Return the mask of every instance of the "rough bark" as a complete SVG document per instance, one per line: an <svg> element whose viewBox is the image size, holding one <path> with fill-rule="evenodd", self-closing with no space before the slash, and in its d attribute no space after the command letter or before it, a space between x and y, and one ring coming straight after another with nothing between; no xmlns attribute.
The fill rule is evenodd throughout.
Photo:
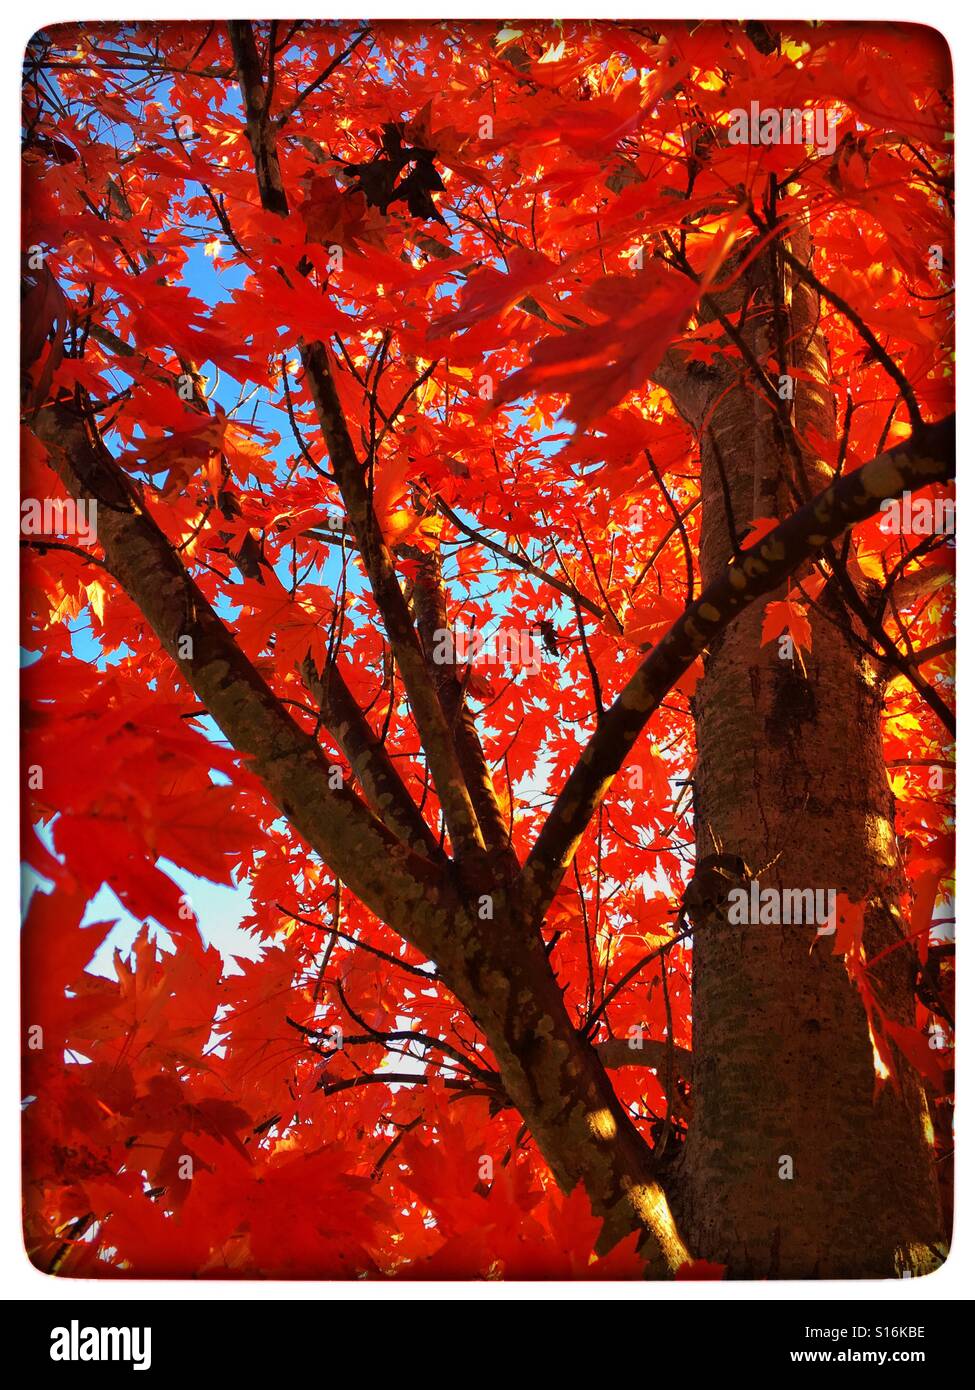
<svg viewBox="0 0 975 1390"><path fill-rule="evenodd" d="M670 1277L690 1255L674 1220L653 1154L630 1120L594 1047L577 1031L566 1011L561 986L553 973L539 933L521 926L519 908L499 893L492 930L472 933L464 948L463 979L453 979L452 988L470 1010L488 1038L499 1067L507 1097L520 1112L561 1188L570 1192L581 1180L597 1215L605 1221L598 1247L604 1251L635 1230L645 1234L641 1247L650 1277Z"/></svg>
<svg viewBox="0 0 975 1390"><path fill-rule="evenodd" d="M915 1072L898 1053L897 1075L879 1083L866 1013L832 940L804 926L729 926L726 898L695 924L693 987L693 1118L683 1159L681 1216L697 1255L726 1263L732 1276L752 1278L888 1277L935 1267L943 1234L924 1091ZM762 603L744 610L710 645L694 700L699 755L694 781L698 855L737 854L766 887L835 889L869 905L864 941L868 958L903 939L905 878L894 831L894 806L885 771L881 737L882 690L877 670L836 621L814 612L812 652L781 660L777 642L761 646ZM706 585L727 570L732 545L721 477L723 463L737 533L755 516L786 514L797 479L770 403L751 390L731 390L719 373L701 407L713 413L703 443L702 569ZM799 361L795 407L798 436L812 426L825 440L836 436L815 292L800 279L783 282L787 341L809 346ZM913 950L905 944L888 954L875 979L887 1016L913 1025ZM775 267L765 257L754 285L756 313L746 333L757 357L775 348L767 339ZM806 454L804 465L814 488L829 474L823 462ZM807 262L810 248L800 239L791 249Z"/></svg>

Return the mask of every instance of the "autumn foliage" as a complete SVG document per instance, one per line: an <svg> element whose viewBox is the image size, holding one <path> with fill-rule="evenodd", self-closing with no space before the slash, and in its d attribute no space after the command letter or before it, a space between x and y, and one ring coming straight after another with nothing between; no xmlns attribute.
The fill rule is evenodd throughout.
<svg viewBox="0 0 975 1390"><path fill-rule="evenodd" d="M580 842L536 861L545 889L518 878L567 779L628 680L701 592L701 426L682 415L673 383L731 363L758 411L789 417L790 345L771 331L763 361L742 344L749 319L712 310L786 231L808 225L837 433L800 440L821 467L816 492L951 414L950 72L941 40L922 29L677 23L279 23L232 34L225 23L57 25L30 41L24 84L24 498L98 500L98 542L22 529L24 688L24 1178L27 1250L37 1268L70 1276L639 1278L646 1268L634 1229L597 1244L604 1217L587 1174L567 1183L506 1087L453 930L443 960L428 956L440 898L406 908L399 883L435 871L487 932L493 903L538 904L541 947L573 1027L592 1041L648 1154L678 1156L692 1118L692 936L681 906L695 860L693 695L703 664L694 652L588 805ZM838 932L810 948L843 956L870 1025L881 1086L905 1057L928 1092L937 1155L950 1152L952 746L953 626L950 535L892 528L875 506L833 549L875 609L882 638L861 629L864 662L887 659L882 727L899 847L913 891L902 909L919 976L914 1020L885 1018L863 936L863 904L843 900ZM285 744L242 746L195 682L208 604L240 656L205 678L226 696L252 677L319 760L322 792L298 804L273 783ZM764 642L810 660L812 614L828 601L831 567L805 557L793 579L761 597ZM824 106L834 119L833 149L729 141L730 110ZM244 918L236 934L196 907L190 876L233 889ZM123 528L132 512L195 587L138 560ZM786 513L759 503L736 539L740 559L759 555ZM431 660L431 634L446 627L469 645L444 666ZM721 1275L692 1248L669 1262L684 1278ZM340 862L322 848L345 816ZM917 498L949 499L946 471Z"/></svg>

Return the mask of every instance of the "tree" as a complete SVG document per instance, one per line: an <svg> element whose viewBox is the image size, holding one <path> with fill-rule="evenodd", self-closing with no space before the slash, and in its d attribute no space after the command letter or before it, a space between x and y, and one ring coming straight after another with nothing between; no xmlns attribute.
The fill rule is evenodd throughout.
<svg viewBox="0 0 975 1390"><path fill-rule="evenodd" d="M926 1272L945 1257L950 1188L952 528L950 59L939 35L898 25L351 23L60 25L31 40L25 70L24 574L26 862L40 879L24 924L25 1177L27 1246L37 1267L62 1274L444 1277L848 1277ZM185 890L185 873L248 891L252 957L223 960ZM87 920L104 884L141 929L106 969L93 959L116 923Z"/></svg>

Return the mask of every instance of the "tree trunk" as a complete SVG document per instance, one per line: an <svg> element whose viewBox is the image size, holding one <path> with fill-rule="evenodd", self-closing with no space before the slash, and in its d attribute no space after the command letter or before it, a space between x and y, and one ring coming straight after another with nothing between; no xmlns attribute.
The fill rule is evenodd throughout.
<svg viewBox="0 0 975 1390"><path fill-rule="evenodd" d="M929 1270L943 1259L943 1233L925 1093L917 1075L898 1052L895 1075L880 1081L865 1008L830 935L817 936L815 925L728 925L726 891L695 921L693 980L694 1111L682 1164L681 1224L695 1255L728 1264L730 1278L890 1277ZM906 886L881 746L882 685L877 669L851 640L838 604L825 590L825 614L812 611L812 651L782 659L777 641L761 645L764 602L752 605L711 645L694 702L698 750L694 782L698 862L717 853L739 856L762 887L832 889L868 906L864 936L867 959L907 934L900 910ZM703 424L702 571L705 585L727 565L734 541L756 516L786 516L795 506L796 470L771 404L725 370L714 372L702 388L694 415ZM799 437L812 427L826 440L837 437L815 294L779 273L771 255L761 259L719 306L736 315L750 286L752 298L742 335L760 362L770 354L795 383L794 419ZM914 1025L913 948L908 943L892 951L872 976L886 1016ZM806 455L804 468L814 492L829 480L825 462ZM809 239L799 232L789 248L808 264Z"/></svg>

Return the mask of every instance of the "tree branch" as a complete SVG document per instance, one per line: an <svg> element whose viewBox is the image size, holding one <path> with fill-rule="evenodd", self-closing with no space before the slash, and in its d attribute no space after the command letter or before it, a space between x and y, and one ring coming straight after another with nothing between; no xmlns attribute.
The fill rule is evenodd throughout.
<svg viewBox="0 0 975 1390"><path fill-rule="evenodd" d="M393 559L383 537L337 393L326 347L320 341L301 345L301 355L335 477L386 632L402 676L438 793L457 858L484 853L484 840L440 702L435 689L396 574ZM287 217L289 209L280 171L273 128L268 118L265 90L252 29L248 21L230 21L229 25L254 159L261 202L265 209Z"/></svg>
<svg viewBox="0 0 975 1390"><path fill-rule="evenodd" d="M416 564L413 601L419 631L430 673L451 731L459 762L488 848L507 877L515 878L521 868L512 846L487 762L456 666L452 661L435 665L436 634L450 629L439 551L407 546L404 550Z"/></svg>
<svg viewBox="0 0 975 1390"><path fill-rule="evenodd" d="M322 722L335 739L359 782L368 805L396 836L417 852L433 862L445 862L446 857L435 835L426 823L380 739L375 733L335 663L328 662L320 675L309 656L301 669L305 684L319 705Z"/></svg>
<svg viewBox="0 0 975 1390"><path fill-rule="evenodd" d="M695 660L751 602L772 591L853 524L875 514L884 499L951 477L954 470L955 418L951 416L937 424L923 426L902 443L835 482L770 533L762 543L734 558L725 570L682 615L634 673L596 731L559 794L523 870L522 881L527 909L534 923L541 923L590 819L653 713L671 688Z"/></svg>
<svg viewBox="0 0 975 1390"><path fill-rule="evenodd" d="M98 501L98 533L110 570L142 613L183 676L239 753L249 758L273 799L309 843L367 906L430 958L441 950L440 928L458 905L443 871L402 844L348 788L330 788L327 763L320 745L291 719L270 687L246 657L178 559L170 543L89 422L64 405L54 403L37 412L31 427L47 449L51 466L74 498Z"/></svg>

